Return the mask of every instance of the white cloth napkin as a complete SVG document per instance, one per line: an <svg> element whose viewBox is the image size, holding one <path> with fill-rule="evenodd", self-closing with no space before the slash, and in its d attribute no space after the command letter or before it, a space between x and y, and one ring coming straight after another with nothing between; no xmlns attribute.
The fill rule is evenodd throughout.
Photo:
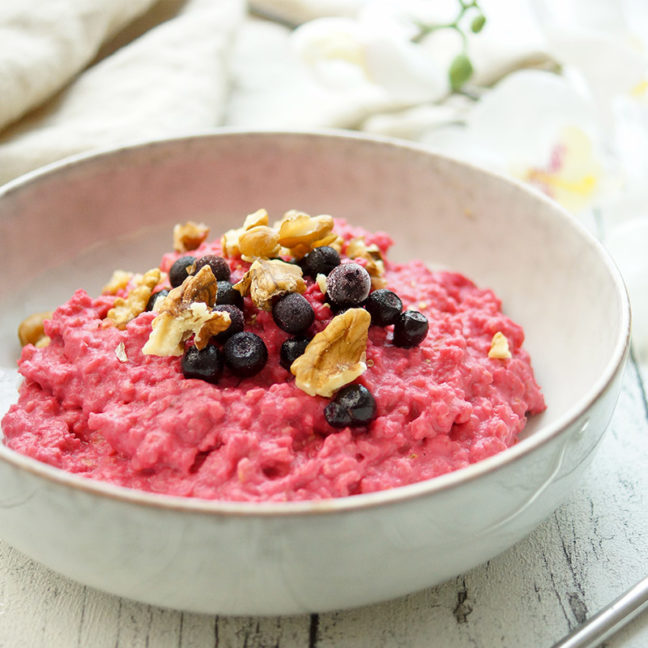
<svg viewBox="0 0 648 648"><path fill-rule="evenodd" d="M30 0L0 13L0 41L3 45L0 60L0 126L13 122L0 135L0 183L39 166L77 152L149 138L207 129L221 124L229 93L228 59L232 40L244 16L244 0L167 0L162 2L150 0ZM77 75L95 56L99 59Z"/></svg>

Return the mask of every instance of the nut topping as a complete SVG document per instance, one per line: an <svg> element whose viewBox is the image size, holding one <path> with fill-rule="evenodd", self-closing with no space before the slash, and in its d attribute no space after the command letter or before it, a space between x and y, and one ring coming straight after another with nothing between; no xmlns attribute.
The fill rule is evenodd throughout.
<svg viewBox="0 0 648 648"><path fill-rule="evenodd" d="M322 294L326 295L327 291L327 276L323 274L319 273L316 277L316 282Z"/></svg>
<svg viewBox="0 0 648 648"><path fill-rule="evenodd" d="M260 209L255 212L247 216L244 222L243 227L243 232L258 226L267 226L269 223L269 217L268 212L264 209Z"/></svg>
<svg viewBox="0 0 648 648"><path fill-rule="evenodd" d="M184 352L184 342L192 334L196 335L194 343L199 350L205 348L211 336L227 329L230 324L230 316L225 312L214 312L203 302L196 302L189 304L184 304L182 310L175 316L168 311L162 312L153 320L153 329L148 340L142 349L143 354L147 355L168 356L181 356Z"/></svg>
<svg viewBox="0 0 648 648"><path fill-rule="evenodd" d="M488 358L505 359L509 359L512 357L507 338L499 331L494 334L488 354Z"/></svg>
<svg viewBox="0 0 648 648"><path fill-rule="evenodd" d="M257 258L269 258L277 255L280 249L278 241L278 233L273 229L265 225L257 225L239 235L239 248L243 259L247 261L252 261Z"/></svg>
<svg viewBox="0 0 648 648"><path fill-rule="evenodd" d="M253 262L248 271L234 287L238 291L244 296L249 293L255 305L259 308L267 311L271 310L273 298L291 292L305 293L306 285L302 277L302 270L298 266L278 260L257 259Z"/></svg>
<svg viewBox="0 0 648 648"><path fill-rule="evenodd" d="M155 287L160 281L162 274L159 269L155 268L148 271L142 276L136 275L133 281L133 286L125 299L120 297L116 298L112 308L107 312L107 319L113 322L119 329L124 329L127 323L136 317L145 310L149 299Z"/></svg>
<svg viewBox="0 0 648 648"><path fill-rule="evenodd" d="M210 266L203 266L196 275L190 276L179 286L171 291L160 303L158 313L152 324L153 330L142 350L143 354L163 356L183 355L184 349L184 342L190 335L195 334L194 344L199 349L203 349L211 337L227 329L231 321L228 312L211 310L215 300L217 289L217 283Z"/></svg>
<svg viewBox="0 0 648 648"><path fill-rule="evenodd" d="M260 209L255 212L247 216L242 227L237 229L231 229L225 232L221 239L221 245L223 254L227 257L237 257L241 255L242 251L240 245L240 237L246 232L256 227L264 226L268 226L269 218L267 211L264 209Z"/></svg>
<svg viewBox="0 0 648 648"><path fill-rule="evenodd" d="M121 270L115 270L112 275L108 283L102 288L102 294L108 294L115 295L120 290L125 289L133 277L134 273Z"/></svg>
<svg viewBox="0 0 648 648"><path fill-rule="evenodd" d="M50 339L46 334L45 336L43 325L44 321L52 317L52 312L39 312L31 315L21 322L18 328L18 335L21 345L24 346L28 344L32 344L39 348L49 345Z"/></svg>
<svg viewBox="0 0 648 648"><path fill-rule="evenodd" d="M127 353L126 355L125 345L123 341L121 341L115 349L115 354L119 361L122 362L127 362L128 360Z"/></svg>
<svg viewBox="0 0 648 648"><path fill-rule="evenodd" d="M191 275L179 286L170 291L158 311L163 312L167 303L170 310L179 303L188 304L195 302L202 302L210 307L214 305L217 292L217 281L210 266L203 266L195 275Z"/></svg>
<svg viewBox="0 0 648 648"><path fill-rule="evenodd" d="M328 215L321 215L313 217L305 213L294 210L289 210L278 224L279 244L288 249L295 258L301 258L312 249L319 246L329 245L337 239L337 235L332 231L334 223L333 218Z"/></svg>
<svg viewBox="0 0 648 648"><path fill-rule="evenodd" d="M240 230L236 229L230 229L225 232L221 238L221 244L223 255L227 257L236 257L240 256L239 239Z"/></svg>
<svg viewBox="0 0 648 648"><path fill-rule="evenodd" d="M173 230L173 243L175 252L185 252L193 250L197 248L205 241L209 234L209 227L201 223L196 223L191 220L183 224L176 224Z"/></svg>
<svg viewBox="0 0 648 648"><path fill-rule="evenodd" d="M353 381L367 369L365 362L369 327L371 318L368 312L361 308L351 308L331 320L325 329L316 335L307 346L305 352L294 361L289 369L296 379L296 386L311 396L317 395L328 397L345 385Z"/></svg>
<svg viewBox="0 0 648 648"><path fill-rule="evenodd" d="M365 268L370 275L373 290L383 288L387 285L386 281L383 277L385 270L381 252L377 245L373 244L367 246L363 238L361 237L350 240L347 246L346 253L349 258L353 259L358 258L362 258L366 260Z"/></svg>

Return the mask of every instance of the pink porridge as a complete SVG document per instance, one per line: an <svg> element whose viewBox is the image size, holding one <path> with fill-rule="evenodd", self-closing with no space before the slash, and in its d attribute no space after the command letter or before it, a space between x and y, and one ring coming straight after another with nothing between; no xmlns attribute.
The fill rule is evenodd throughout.
<svg viewBox="0 0 648 648"><path fill-rule="evenodd" d="M196 498L257 501L322 499L378 491L433 478L489 457L515 444L528 416L546 408L523 343L523 329L503 314L497 296L457 273L429 270L420 260L398 265L386 257L392 239L323 216L321 222L294 211L272 227L260 209L243 226L210 243L203 227L192 242L180 242L151 274L118 276L96 299L80 289L44 323L44 342L25 345L18 366L24 378L17 401L1 421L7 447L66 471L136 489ZM151 295L168 286L181 257L194 258L175 288L152 305ZM219 268L194 262L211 255L219 258L229 279L218 279Z"/></svg>

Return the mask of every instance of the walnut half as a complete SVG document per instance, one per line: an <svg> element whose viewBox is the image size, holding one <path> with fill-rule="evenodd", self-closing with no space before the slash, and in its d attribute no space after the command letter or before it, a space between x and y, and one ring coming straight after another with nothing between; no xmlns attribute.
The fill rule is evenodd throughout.
<svg viewBox="0 0 648 648"><path fill-rule="evenodd" d="M268 312L271 308L273 298L290 292L305 293L306 285L302 276L302 271L299 266L278 260L257 259L252 264L247 272L234 287L244 296L249 293L252 300L257 307Z"/></svg>
<svg viewBox="0 0 648 648"><path fill-rule="evenodd" d="M339 237L333 232L334 220L330 215L319 215L313 217L303 212L295 210L287 211L283 218L276 226L278 233L278 241L280 245L289 250L294 257L299 259L316 247L334 244Z"/></svg>
<svg viewBox="0 0 648 648"><path fill-rule="evenodd" d="M371 320L369 313L361 308L352 308L333 318L324 330L314 336L303 354L294 361L290 368L291 372L295 377L297 387L311 396L318 395L328 397L345 385L353 381L367 369L365 361L369 327Z"/></svg>
<svg viewBox="0 0 648 648"><path fill-rule="evenodd" d="M153 329L142 351L145 355L178 356L183 354L185 340L193 334L195 335L194 344L199 349L205 348L211 336L228 329L230 322L229 314L225 312L215 312L211 310L217 293L217 282L210 266L203 266L196 275L191 275L179 286L173 289L160 303L157 315L152 324Z"/></svg>

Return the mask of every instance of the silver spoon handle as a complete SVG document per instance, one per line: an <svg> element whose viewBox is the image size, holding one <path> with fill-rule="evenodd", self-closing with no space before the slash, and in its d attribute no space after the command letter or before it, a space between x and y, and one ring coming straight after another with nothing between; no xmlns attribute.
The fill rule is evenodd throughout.
<svg viewBox="0 0 648 648"><path fill-rule="evenodd" d="M552 647L555 648L592 648L598 645L624 625L648 607L648 577L642 580L571 633Z"/></svg>

